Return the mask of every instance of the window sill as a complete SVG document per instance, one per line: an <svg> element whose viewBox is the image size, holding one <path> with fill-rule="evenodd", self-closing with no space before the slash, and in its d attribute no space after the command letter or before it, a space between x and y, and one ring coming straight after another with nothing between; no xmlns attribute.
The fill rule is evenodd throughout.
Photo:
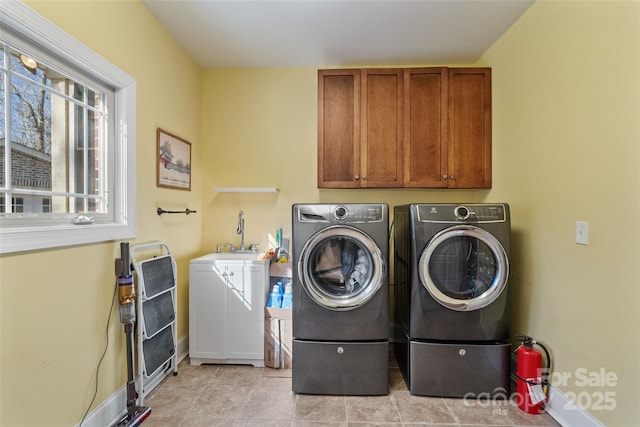
<svg viewBox="0 0 640 427"><path fill-rule="evenodd" d="M124 239L130 239L135 237L135 225L109 224L93 224L65 227L33 227L16 229L2 230L0 234L0 254L37 250L94 243Z"/></svg>

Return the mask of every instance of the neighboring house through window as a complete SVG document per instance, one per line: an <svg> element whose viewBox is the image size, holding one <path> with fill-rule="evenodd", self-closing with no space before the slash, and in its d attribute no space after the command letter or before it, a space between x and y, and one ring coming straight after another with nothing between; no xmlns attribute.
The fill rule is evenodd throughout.
<svg viewBox="0 0 640 427"><path fill-rule="evenodd" d="M11 252L129 238L135 237L135 80L38 15L21 2L4 2L0 12L0 253Z"/></svg>

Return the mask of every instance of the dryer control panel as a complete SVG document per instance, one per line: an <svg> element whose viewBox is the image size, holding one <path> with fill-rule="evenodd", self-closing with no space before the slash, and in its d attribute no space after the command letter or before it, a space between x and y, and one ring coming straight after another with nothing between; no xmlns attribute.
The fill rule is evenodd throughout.
<svg viewBox="0 0 640 427"><path fill-rule="evenodd" d="M503 222L507 220L507 211L504 204L467 204L463 205L455 204L432 204L428 205L417 205L417 220L421 222L454 223L467 222L474 223Z"/></svg>

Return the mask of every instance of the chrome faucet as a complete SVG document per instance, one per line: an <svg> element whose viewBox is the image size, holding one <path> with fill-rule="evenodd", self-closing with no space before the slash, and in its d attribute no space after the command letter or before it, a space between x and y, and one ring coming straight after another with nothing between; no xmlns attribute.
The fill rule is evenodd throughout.
<svg viewBox="0 0 640 427"><path fill-rule="evenodd" d="M244 234L244 212L240 209L238 216L238 221L236 233L242 235L241 240L241 245L239 249L243 251L247 248L245 247Z"/></svg>

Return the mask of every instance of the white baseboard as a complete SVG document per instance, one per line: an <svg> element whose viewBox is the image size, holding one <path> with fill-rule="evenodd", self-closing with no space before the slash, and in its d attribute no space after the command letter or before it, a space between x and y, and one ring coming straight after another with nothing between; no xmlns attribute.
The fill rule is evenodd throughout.
<svg viewBox="0 0 640 427"><path fill-rule="evenodd" d="M560 424L564 427L571 427L575 426L586 427L604 427L606 426L597 420L594 416L584 409L579 407L557 388L551 384L549 391L549 399L545 407L546 412Z"/></svg>
<svg viewBox="0 0 640 427"><path fill-rule="evenodd" d="M127 392L125 384L97 407L87 415L82 425L78 424L74 427L96 427L113 426L120 422L124 417L126 413L126 408ZM178 355L177 359L178 363L188 356L188 335L178 341L177 351ZM147 387L147 394L160 383L164 377Z"/></svg>

